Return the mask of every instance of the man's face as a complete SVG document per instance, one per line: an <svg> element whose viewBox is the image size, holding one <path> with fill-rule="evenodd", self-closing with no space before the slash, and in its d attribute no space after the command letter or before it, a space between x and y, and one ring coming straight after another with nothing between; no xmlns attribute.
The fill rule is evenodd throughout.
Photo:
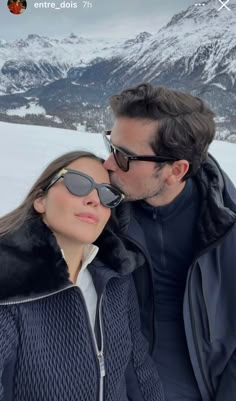
<svg viewBox="0 0 236 401"><path fill-rule="evenodd" d="M157 204L156 200L163 197L168 189L165 181L170 173L171 166L167 165L160 169L155 162L139 161L131 161L130 163L128 172L122 171L117 164L112 153L104 163L104 167L109 171L111 183L118 187L126 196L128 200L138 200L143 199L152 204ZM134 119L122 117L116 119L111 135L111 143L120 148L129 154L142 155L155 155L150 145L151 142L157 129L157 123L153 121L142 119Z"/></svg>

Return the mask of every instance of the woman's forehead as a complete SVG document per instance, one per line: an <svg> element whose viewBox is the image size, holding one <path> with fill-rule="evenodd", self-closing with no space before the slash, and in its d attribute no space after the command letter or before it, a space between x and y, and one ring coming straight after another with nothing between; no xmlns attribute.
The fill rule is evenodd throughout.
<svg viewBox="0 0 236 401"><path fill-rule="evenodd" d="M68 165L66 167L79 171L80 171L90 176L97 182L110 182L109 175L107 171L103 166L103 165L102 161L95 159L87 157L83 157L74 161Z"/></svg>

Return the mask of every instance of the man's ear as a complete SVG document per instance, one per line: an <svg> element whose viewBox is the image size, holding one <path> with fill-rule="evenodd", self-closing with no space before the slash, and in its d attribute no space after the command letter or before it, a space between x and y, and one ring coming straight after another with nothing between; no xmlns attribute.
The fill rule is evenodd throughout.
<svg viewBox="0 0 236 401"><path fill-rule="evenodd" d="M34 199L33 205L35 210L40 214L44 214L45 212L45 196L44 196L40 194L39 194L35 200Z"/></svg>
<svg viewBox="0 0 236 401"><path fill-rule="evenodd" d="M186 174L189 169L189 163L188 161L183 159L184 160L179 160L175 162L171 165L171 173L167 179L166 182L170 185L177 184L175 183L181 182L182 179Z"/></svg>

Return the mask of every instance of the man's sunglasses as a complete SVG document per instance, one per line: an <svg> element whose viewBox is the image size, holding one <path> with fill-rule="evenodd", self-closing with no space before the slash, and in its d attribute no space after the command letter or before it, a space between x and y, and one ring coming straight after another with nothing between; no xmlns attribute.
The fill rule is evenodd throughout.
<svg viewBox="0 0 236 401"><path fill-rule="evenodd" d="M118 166L122 171L127 172L129 169L129 165L130 161L140 161L157 162L161 163L168 162L173 162L179 160L176 158L161 156L151 155L153 156L143 155L132 155L128 154L124 151L118 147L112 144L108 137L111 133L111 131L106 131L103 135L105 145L109 153L112 153L116 162Z"/></svg>
<svg viewBox="0 0 236 401"><path fill-rule="evenodd" d="M44 192L49 190L60 178L64 178L64 183L69 192L77 196L85 196L89 194L93 189L97 190L100 201L102 205L108 208L114 208L124 199L124 195L119 190L112 186L106 183L102 183L98 184L93 180L93 178L81 172L68 168L64 168L53 177L51 181L43 190Z"/></svg>

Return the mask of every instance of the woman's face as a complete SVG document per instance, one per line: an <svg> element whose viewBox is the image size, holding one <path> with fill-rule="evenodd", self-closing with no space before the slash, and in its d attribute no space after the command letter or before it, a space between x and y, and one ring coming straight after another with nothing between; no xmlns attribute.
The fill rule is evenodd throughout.
<svg viewBox="0 0 236 401"><path fill-rule="evenodd" d="M59 179L48 191L45 196L35 200L34 205L35 210L42 214L44 221L54 233L59 244L68 243L88 244L93 242L99 237L110 216L111 212L109 208L104 207L101 203L96 189L87 195L79 197L70 193L64 184L64 179ZM96 183L110 183L109 177L108 173L100 162L94 159L83 157L73 162L66 167L79 171L88 175L93 178Z"/></svg>

